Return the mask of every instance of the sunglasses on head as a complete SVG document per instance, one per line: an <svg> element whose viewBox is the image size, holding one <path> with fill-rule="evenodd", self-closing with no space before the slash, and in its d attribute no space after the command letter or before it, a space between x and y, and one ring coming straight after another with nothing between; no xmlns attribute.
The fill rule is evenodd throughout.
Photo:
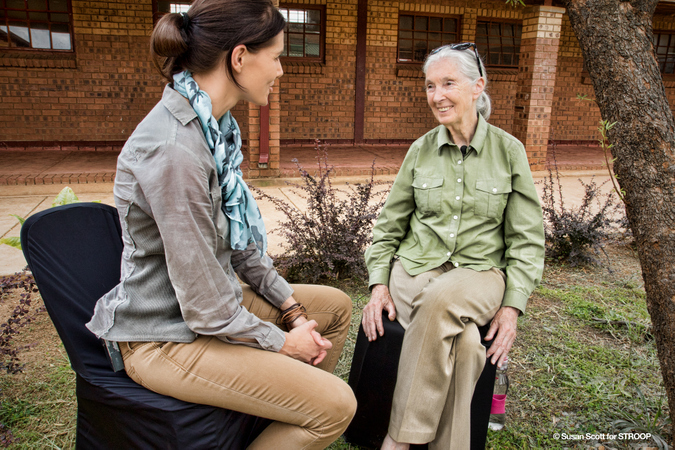
<svg viewBox="0 0 675 450"><path fill-rule="evenodd" d="M479 71L480 76L483 77L483 74L479 57L477 50L477 47L475 43L465 42L466 43L461 43L444 45L433 50L429 54L429 56L433 55L441 51L446 48L450 48L452 50L457 50L461 51L466 50L470 48L473 48L476 59L476 61Z"/></svg>

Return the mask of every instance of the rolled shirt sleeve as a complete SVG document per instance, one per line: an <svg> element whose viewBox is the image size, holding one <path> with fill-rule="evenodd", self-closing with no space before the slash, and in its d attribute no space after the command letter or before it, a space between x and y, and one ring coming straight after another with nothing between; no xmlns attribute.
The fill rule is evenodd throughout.
<svg viewBox="0 0 675 450"><path fill-rule="evenodd" d="M252 243L245 250L241 251L233 250L231 260L232 266L239 277L261 296L278 308L293 294L293 290L286 280L280 276L273 266L272 259L266 254L261 257L256 245Z"/></svg>

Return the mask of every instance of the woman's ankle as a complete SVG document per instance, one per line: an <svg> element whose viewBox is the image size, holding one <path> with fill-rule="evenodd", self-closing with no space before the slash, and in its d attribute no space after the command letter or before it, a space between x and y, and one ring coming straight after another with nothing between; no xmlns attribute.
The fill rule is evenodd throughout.
<svg viewBox="0 0 675 450"><path fill-rule="evenodd" d="M387 434L383 442L380 450L409 450L410 444L406 443L400 443L396 441L388 434Z"/></svg>

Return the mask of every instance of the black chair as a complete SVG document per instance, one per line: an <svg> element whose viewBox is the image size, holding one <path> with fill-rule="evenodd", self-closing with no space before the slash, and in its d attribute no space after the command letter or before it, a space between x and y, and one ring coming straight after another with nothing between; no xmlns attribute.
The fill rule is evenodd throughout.
<svg viewBox="0 0 675 450"><path fill-rule="evenodd" d="M404 333L404 328L396 321L390 322L385 311L383 317L384 335L373 342L369 342L361 325L358 334L348 383L354 391L358 404L355 416L344 435L347 442L367 448L379 448L387 432ZM465 431L471 435L471 450L485 449L496 369L496 367L487 359L486 364L475 388L471 406L471 429ZM489 324L478 328L482 338L487 334ZM410 446L416 449L427 449L427 444ZM493 341L486 341L483 338L482 342L487 350Z"/></svg>
<svg viewBox="0 0 675 450"><path fill-rule="evenodd" d="M76 375L76 392L78 403L76 447L83 449L243 449L268 425L269 421L248 415L214 407L188 403L147 390L130 379L124 371L113 372L101 342L85 326L92 315L96 301L119 282L122 245L120 225L116 209L106 205L93 203L79 203L49 209L28 217L21 230L21 242L24 254L50 316L65 347Z"/></svg>

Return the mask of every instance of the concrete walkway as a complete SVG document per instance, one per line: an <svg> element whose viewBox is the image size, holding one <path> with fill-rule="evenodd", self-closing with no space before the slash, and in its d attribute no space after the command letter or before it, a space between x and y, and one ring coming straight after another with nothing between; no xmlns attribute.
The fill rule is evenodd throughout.
<svg viewBox="0 0 675 450"><path fill-rule="evenodd" d="M0 151L0 237L18 236L20 228L18 222L10 213L25 217L50 207L55 196L66 186L70 186L82 201L100 201L114 206L112 191L116 157L115 152L70 152L66 151L26 152L21 153ZM329 163L336 166L335 184L362 182L370 172L370 167L375 157L376 179L392 182L408 147L400 146L363 146L359 147L329 147ZM557 151L558 165L560 169L562 190L566 207L580 204L584 191L579 178L588 183L594 175L597 184L610 179L607 170L603 168L603 156L597 147L575 147L572 151L564 152L565 148ZM306 202L287 182L297 182L297 171L289 156L282 165L283 178L251 181L268 194L292 203L300 209L306 209ZM0 245L0 275L10 274L21 270L26 264L21 251L5 245ZM316 167L316 150L311 147L298 147L288 152L295 157L306 170L313 172ZM268 231L274 229L285 217L267 201L258 201ZM283 253L283 242L279 236L273 233L269 237L269 254ZM540 193L543 187L543 180L547 172L534 173ZM612 190L611 183L606 183L603 188L604 193Z"/></svg>

